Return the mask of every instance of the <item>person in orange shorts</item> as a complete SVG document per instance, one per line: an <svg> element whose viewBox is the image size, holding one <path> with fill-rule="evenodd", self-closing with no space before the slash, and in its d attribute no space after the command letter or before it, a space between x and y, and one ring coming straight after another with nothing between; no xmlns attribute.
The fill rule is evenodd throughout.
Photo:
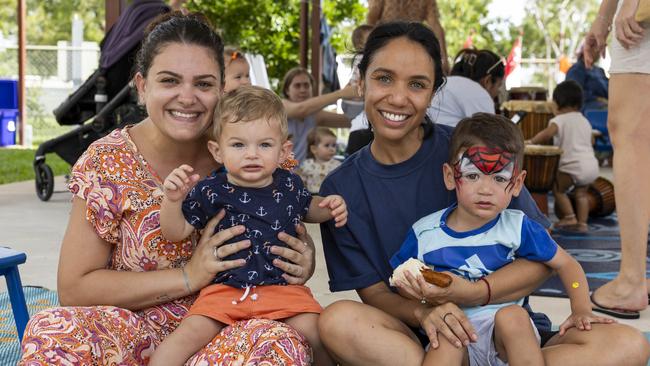
<svg viewBox="0 0 650 366"><path fill-rule="evenodd" d="M293 327L307 339L314 351L314 365L333 365L332 361L319 339L317 327L318 315L322 309L306 286L288 284L284 273L274 265L278 257L270 252L271 246L279 243L278 234L282 232L293 235L296 225L303 221L319 223L334 219L337 227L345 225L347 218L346 202L338 195L323 197L311 196L298 175L278 167L291 153L291 144L288 140L287 116L280 98L268 89L252 86L242 86L224 95L217 105L208 148L216 161L225 166L225 171L216 171L202 181L189 165L181 165L166 178L164 184L164 196L160 212L160 222L163 236L172 241L180 240L205 227L210 218L225 210L225 216L217 231L238 227L239 235L232 239L232 243L245 243L247 248L223 259L218 246L214 248L214 259L232 262L234 268L219 273L210 285L204 288L179 327L163 341L152 356L150 365L183 365L189 357L206 344L226 326L240 320L258 318L281 320ZM191 118L192 111L177 112L174 118Z"/></svg>

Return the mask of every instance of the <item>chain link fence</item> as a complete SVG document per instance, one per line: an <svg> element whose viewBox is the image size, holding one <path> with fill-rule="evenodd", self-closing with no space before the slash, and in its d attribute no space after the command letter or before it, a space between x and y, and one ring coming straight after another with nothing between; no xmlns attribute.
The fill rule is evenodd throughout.
<svg viewBox="0 0 650 366"><path fill-rule="evenodd" d="M31 125L33 133L33 143L37 144L52 137L62 134L70 128L58 126L51 111L62 102L97 68L100 53L97 43L85 42L82 47L68 47L67 42L63 41L54 46L32 45L26 46L26 68L25 73L27 125ZM0 47L0 78L18 80L18 47L14 45Z"/></svg>

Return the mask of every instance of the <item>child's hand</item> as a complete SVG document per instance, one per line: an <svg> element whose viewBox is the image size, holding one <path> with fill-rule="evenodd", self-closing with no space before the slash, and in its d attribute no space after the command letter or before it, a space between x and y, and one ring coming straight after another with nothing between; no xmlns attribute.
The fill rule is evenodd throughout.
<svg viewBox="0 0 650 366"><path fill-rule="evenodd" d="M591 323L599 323L608 324L615 323L614 319L598 316L594 314L590 311L583 312L573 313L560 325L559 331L559 335L563 336L569 328L575 327L579 330L591 330Z"/></svg>
<svg viewBox="0 0 650 366"><path fill-rule="evenodd" d="M346 204L344 200L341 196L337 195L329 195L322 200L319 205L320 208L329 208L331 211L331 215L335 221L335 227L341 227L345 225L347 221L348 214Z"/></svg>
<svg viewBox="0 0 650 366"><path fill-rule="evenodd" d="M192 187L198 182L200 178L199 174L192 174L193 168L188 165L184 164L175 169L168 175L163 184L165 197L172 202L176 202L185 198L185 197Z"/></svg>

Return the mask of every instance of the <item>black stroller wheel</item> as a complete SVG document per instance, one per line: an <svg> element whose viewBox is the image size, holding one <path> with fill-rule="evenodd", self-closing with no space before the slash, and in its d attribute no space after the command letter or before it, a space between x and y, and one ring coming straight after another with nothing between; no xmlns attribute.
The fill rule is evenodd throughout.
<svg viewBox="0 0 650 366"><path fill-rule="evenodd" d="M47 164L44 163L35 165L35 174L36 172L35 183L36 193L39 198L43 201L48 201L51 197L53 193L54 185L54 178L52 170Z"/></svg>

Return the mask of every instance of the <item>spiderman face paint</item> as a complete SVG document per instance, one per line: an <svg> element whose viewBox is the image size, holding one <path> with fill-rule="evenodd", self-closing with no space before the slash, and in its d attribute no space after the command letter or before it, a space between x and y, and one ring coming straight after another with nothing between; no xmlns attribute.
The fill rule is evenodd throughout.
<svg viewBox="0 0 650 366"><path fill-rule="evenodd" d="M454 229L470 230L480 227L496 217L509 205L513 195L518 194L522 184L524 175L518 171L514 154L509 153L499 149L493 149L482 146L474 146L460 154L457 163L452 166L447 166L447 180L449 188L454 187L456 191L458 206L452 213L448 222L454 222L459 226Z"/></svg>
<svg viewBox="0 0 650 366"><path fill-rule="evenodd" d="M481 173L484 175L495 175L494 179L499 183L508 182L506 190L512 188L517 171L515 155L511 153L498 148L490 148L483 146L473 146L460 155L458 161L454 166L454 176L459 189L463 182L462 178L478 178L477 174Z"/></svg>

